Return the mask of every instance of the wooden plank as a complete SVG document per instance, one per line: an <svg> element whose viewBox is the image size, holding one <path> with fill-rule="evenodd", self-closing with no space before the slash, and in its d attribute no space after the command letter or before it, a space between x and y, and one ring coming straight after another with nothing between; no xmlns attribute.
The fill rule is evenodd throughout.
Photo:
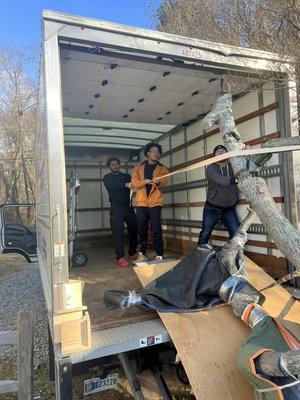
<svg viewBox="0 0 300 400"><path fill-rule="evenodd" d="M227 398L249 400L253 398L253 392L249 385L240 374L235 364L236 351L249 333L249 328L234 316L229 306L225 306L195 313L159 313L172 339L181 359L197 399L206 400L223 400L226 393ZM280 320L294 335L299 341L300 337L300 301L295 300L286 290L278 284L262 292L266 298L263 306L270 315ZM178 261L168 263L136 267L135 270L143 286L160 276L175 266ZM259 290L274 282L272 278L254 263L246 257L246 263L248 270L248 281Z"/></svg>
<svg viewBox="0 0 300 400"><path fill-rule="evenodd" d="M247 141L246 140L245 145L253 146L256 145L261 144L273 139L281 137L280 136L280 132L273 132L273 133ZM197 162L199 162L208 158L213 157L213 153L210 153L210 154L191 160L177 165L171 168L168 169L171 171L175 170L178 168L182 168L186 166L191 165ZM199 137L192 140L178 147L186 147L195 143L190 143L192 142L196 142L203 139ZM173 149L169 151L172 152L176 151L176 148Z"/></svg>
<svg viewBox="0 0 300 400"><path fill-rule="evenodd" d="M18 339L17 332L6 332L2 331L4 332L0 332L0 345L14 345L18 343Z"/></svg>
<svg viewBox="0 0 300 400"><path fill-rule="evenodd" d="M193 232L187 232L174 230L162 229L163 233L167 236L165 236L167 240L170 239L174 240L172 239L174 238L167 235L172 235L185 236L198 238L199 237L199 233ZM249 245L256 247L261 247L266 248L277 249L276 245L272 242L261 241L257 240L248 240L246 244ZM230 237L218 235L211 235L211 239L221 241L227 242L229 238ZM196 241L188 241L184 239L181 240L191 243L191 247L195 247L196 245Z"/></svg>
<svg viewBox="0 0 300 400"><path fill-rule="evenodd" d="M17 392L18 390L18 381L12 380L3 380L5 381L0 381L0 394L4 394L8 393Z"/></svg>
<svg viewBox="0 0 300 400"><path fill-rule="evenodd" d="M203 202L195 202L175 203L165 204L162 206L170 208L185 207L200 207L205 205L205 201L201 201ZM278 197L273 197L273 199L275 202L276 203L280 203L278 204L284 203L284 197L280 196L276 196ZM240 205L246 205L251 203L245 199L239 199L237 204Z"/></svg>
<svg viewBox="0 0 300 400"><path fill-rule="evenodd" d="M286 275L287 271L287 260L283 257L277 257L260 253L254 252L250 252L246 251L245 254L247 256L262 268L264 269L273 276L280 277ZM171 251L175 253L186 254L193 249L196 245L195 241L181 239L172 237L172 238L165 237L165 248L169 251ZM196 233L191 233L192 237Z"/></svg>
<svg viewBox="0 0 300 400"><path fill-rule="evenodd" d="M159 313L173 341L192 386L196 399L209 400L239 399L248 400L252 399L252 389L249 384L238 371L235 360L237 350L249 332L249 328L234 316L229 305L195 313ZM178 261L168 263L136 267L135 270L143 286L175 266Z"/></svg>
<svg viewBox="0 0 300 400"><path fill-rule="evenodd" d="M281 277L282 276L286 275L288 271L288 264L286 258L282 257L277 257L265 254L245 251L245 255L255 263L264 269L268 272L273 276Z"/></svg>
<svg viewBox="0 0 300 400"><path fill-rule="evenodd" d="M190 140L187 142L173 148L173 149L166 151L161 156L164 157L183 149L211 136L215 135L215 134L220 132L219 127L209 132L207 132L195 138ZM275 102L250 113L243 116L235 120L235 124L237 125L264 114L270 111L278 109L278 104L279 103ZM273 132L268 135L260 136L254 139L248 141L256 140L255 144L267 142L269 140L274 139L280 136L280 132ZM277 133L279 136L274 137ZM249 144L247 141L245 144Z"/></svg>
<svg viewBox="0 0 300 400"><path fill-rule="evenodd" d="M278 284L270 288L263 291L266 300L263 304L264 309L274 318L279 318L284 325L286 321L295 324L294 326L288 325L288 329L293 333L298 340L300 340L300 301L293 298L290 293ZM269 275L256 265L253 261L246 257L247 262L248 278L249 283L253 285L258 291L275 282Z"/></svg>
<svg viewBox="0 0 300 400"><path fill-rule="evenodd" d="M32 312L26 311L28 312L20 312L18 316L18 335L19 339L18 348L18 400L28 400L32 398L32 381L33 359L33 316Z"/></svg>

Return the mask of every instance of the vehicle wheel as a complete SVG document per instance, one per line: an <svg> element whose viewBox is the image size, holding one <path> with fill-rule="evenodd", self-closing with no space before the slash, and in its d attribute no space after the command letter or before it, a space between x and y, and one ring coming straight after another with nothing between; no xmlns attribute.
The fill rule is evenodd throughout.
<svg viewBox="0 0 300 400"><path fill-rule="evenodd" d="M183 366L181 362L179 362L176 366L176 373L179 380L185 385L190 385L190 383Z"/></svg>
<svg viewBox="0 0 300 400"><path fill-rule="evenodd" d="M76 251L72 256L71 261L71 266L74 267L82 267L86 265L88 260L87 254L83 252L80 251Z"/></svg>

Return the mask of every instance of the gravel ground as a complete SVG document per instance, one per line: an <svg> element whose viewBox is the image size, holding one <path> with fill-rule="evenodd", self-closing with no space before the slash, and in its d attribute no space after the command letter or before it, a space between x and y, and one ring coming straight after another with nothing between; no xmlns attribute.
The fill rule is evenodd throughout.
<svg viewBox="0 0 300 400"><path fill-rule="evenodd" d="M49 382L48 359L48 341L46 307L45 305L39 271L37 264L26 264L21 256L10 255L6 256L0 255L0 331L12 331L16 329L17 312L24 310L32 310L34 317L34 361L35 367L33 373L33 394L42 400L55 400L55 391L54 382ZM17 379L17 359L16 346L0 346L0 380ZM189 386L183 386L176 377L175 366L171 365L164 368L164 376L175 400L190 400L195 399ZM119 371L119 386L115 389L88 396L89 399L110 400L128 400L133 399L131 389L123 371ZM160 400L161 398L157 392L157 388L153 377L149 371L145 371L137 377L143 388L143 392L146 400ZM89 373L73 377L73 400L83 400L83 384L85 379L89 379L98 376L94 371ZM17 394L6 395L3 397L0 393L0 400L17 400Z"/></svg>
<svg viewBox="0 0 300 400"><path fill-rule="evenodd" d="M47 324L46 306L44 300L42 285L37 263L25 267L15 275L0 280L0 331L13 331L17 329L16 323L18 312L24 310L24 311L31 310L34 316L34 351L35 365L43 361L47 360L48 355ZM0 360L9 361L16 358L16 346L0 346Z"/></svg>

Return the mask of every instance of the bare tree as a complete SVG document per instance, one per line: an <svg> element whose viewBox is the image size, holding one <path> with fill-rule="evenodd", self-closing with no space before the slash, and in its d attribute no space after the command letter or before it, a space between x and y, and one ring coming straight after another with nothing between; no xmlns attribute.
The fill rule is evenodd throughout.
<svg viewBox="0 0 300 400"><path fill-rule="evenodd" d="M295 61L296 78L300 83L300 0L213 0L209 1L203 0L163 0L158 7L151 12L153 22L156 29L171 33L230 45L246 47L275 52L281 54L283 59L287 57L294 57ZM278 84L278 74L274 74L274 79ZM235 93L233 81L231 83L232 93ZM251 86L250 78L247 86ZM286 82L279 82L282 86Z"/></svg>
<svg viewBox="0 0 300 400"><path fill-rule="evenodd" d="M253 48L300 56L300 45L299 40L300 36L300 2L296 0L230 0L212 0L208 2L204 0L163 0L153 14L154 24L156 29L176 34L233 45Z"/></svg>
<svg viewBox="0 0 300 400"><path fill-rule="evenodd" d="M30 203L34 202L34 189L35 185L34 166L34 141L36 125L37 100L36 65L36 55L34 49L30 49L22 52L8 47L0 46L0 157L0 203Z"/></svg>

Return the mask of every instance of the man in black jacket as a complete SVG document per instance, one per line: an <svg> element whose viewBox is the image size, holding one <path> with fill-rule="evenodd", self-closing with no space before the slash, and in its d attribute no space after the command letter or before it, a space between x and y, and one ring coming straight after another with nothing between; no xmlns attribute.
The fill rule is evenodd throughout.
<svg viewBox="0 0 300 400"><path fill-rule="evenodd" d="M206 177L208 181L208 186L207 199L204 207L203 216L203 226L199 236L198 245L207 244L215 225L220 221L226 226L229 233L230 239L235 233L240 225L237 215L235 207L238 200L238 189L236 185L236 180L231 166L227 159L220 162L214 163L208 166L206 170ZM227 152L226 146L219 145L214 148L213 154L216 156Z"/></svg>
<svg viewBox="0 0 300 400"><path fill-rule="evenodd" d="M108 192L111 207L110 212L110 223L113 235L116 255L116 264L121 267L125 267L129 265L129 263L124 257L124 222L126 223L128 232L129 244L129 248L128 252L130 261L141 261L141 254L137 252L137 239L138 235L136 217L134 210L131 204L130 193L130 184L131 178L130 174L120 172L120 159L113 157L107 160L107 166L111 171L103 177L103 182Z"/></svg>

